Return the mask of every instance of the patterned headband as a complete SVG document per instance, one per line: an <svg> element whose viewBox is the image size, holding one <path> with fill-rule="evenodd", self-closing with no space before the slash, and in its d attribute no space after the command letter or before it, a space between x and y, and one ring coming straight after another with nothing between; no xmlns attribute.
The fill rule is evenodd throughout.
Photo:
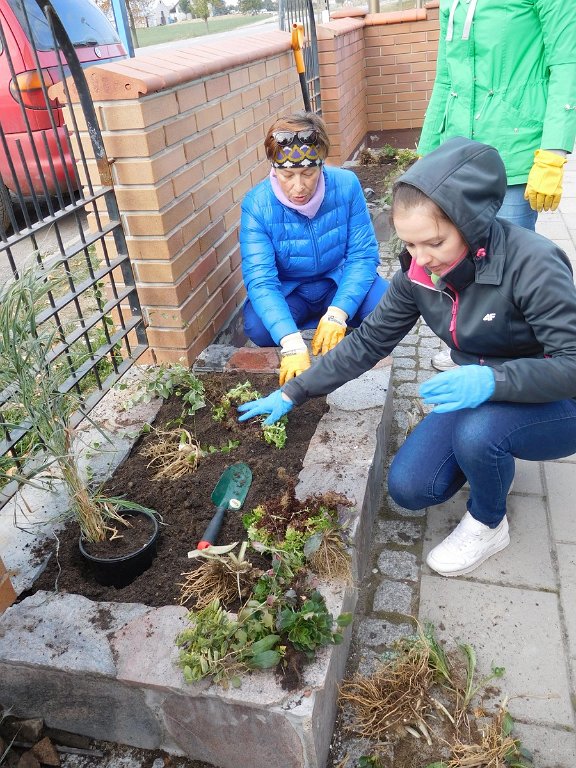
<svg viewBox="0 0 576 768"><path fill-rule="evenodd" d="M276 168L291 168L321 166L324 163L318 152L318 148L314 145L301 144L294 144L291 146L279 146L271 165Z"/></svg>

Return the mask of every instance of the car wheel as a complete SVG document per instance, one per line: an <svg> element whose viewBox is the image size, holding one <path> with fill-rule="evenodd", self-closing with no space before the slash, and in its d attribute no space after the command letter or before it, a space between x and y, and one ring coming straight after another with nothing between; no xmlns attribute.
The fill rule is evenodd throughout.
<svg viewBox="0 0 576 768"><path fill-rule="evenodd" d="M10 212L12 208L12 204L9 191L4 183L0 180L0 226L5 233L10 228Z"/></svg>

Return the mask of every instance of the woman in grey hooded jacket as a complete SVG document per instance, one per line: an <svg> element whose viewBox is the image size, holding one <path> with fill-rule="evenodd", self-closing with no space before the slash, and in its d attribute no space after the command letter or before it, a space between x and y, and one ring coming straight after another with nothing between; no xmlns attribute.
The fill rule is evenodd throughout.
<svg viewBox="0 0 576 768"><path fill-rule="evenodd" d="M395 228L406 247L400 258L402 269L396 273L385 296L363 323L311 368L265 398L241 406L242 420L267 412L269 424L309 397L326 394L370 369L406 336L420 317L450 348L458 367L433 376L419 388L424 403L435 406L410 435L393 460L388 477L389 494L404 508L419 509L446 502L468 481L470 493L465 514L456 529L428 555L427 564L443 576L466 574L510 543L505 501L513 479L516 458L539 461L556 459L576 452L576 295L570 263L565 253L547 239L496 217L506 190L506 175L501 158L495 148L464 138L453 138L420 160L401 177L395 188L392 212Z"/></svg>

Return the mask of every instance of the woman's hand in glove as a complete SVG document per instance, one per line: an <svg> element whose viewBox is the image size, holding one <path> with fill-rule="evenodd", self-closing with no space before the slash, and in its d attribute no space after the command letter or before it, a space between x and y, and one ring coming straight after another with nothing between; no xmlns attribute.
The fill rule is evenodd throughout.
<svg viewBox="0 0 576 768"><path fill-rule="evenodd" d="M540 149L535 151L535 159L527 181L524 197L529 203L532 209L536 211L555 211L559 205L563 189L562 185L566 156L554 151Z"/></svg>
<svg viewBox="0 0 576 768"><path fill-rule="evenodd" d="M294 403L284 394L280 388L266 397L249 402L240 405L237 410L242 413L238 420L242 422L259 415L269 414L262 424L267 425L273 424L290 411L294 407Z"/></svg>
<svg viewBox="0 0 576 768"><path fill-rule="evenodd" d="M281 355L279 383L282 387L288 380L297 376L310 367L310 357L305 343L300 333L297 332L283 337L280 342L281 348Z"/></svg>
<svg viewBox="0 0 576 768"><path fill-rule="evenodd" d="M488 366L472 365L467 365L437 374L421 385L419 390L425 404L436 404L433 412L444 413L466 408L475 408L490 398L495 388L495 381L492 369Z"/></svg>
<svg viewBox="0 0 576 768"><path fill-rule="evenodd" d="M345 336L347 327L346 322L348 316L344 311L334 306L329 306L325 314L320 320L312 340L312 351L314 355L324 354L335 347Z"/></svg>

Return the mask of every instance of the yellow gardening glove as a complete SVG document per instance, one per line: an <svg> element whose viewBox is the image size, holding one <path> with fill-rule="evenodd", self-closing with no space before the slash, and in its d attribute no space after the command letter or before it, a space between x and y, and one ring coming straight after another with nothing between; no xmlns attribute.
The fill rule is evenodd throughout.
<svg viewBox="0 0 576 768"><path fill-rule="evenodd" d="M280 342L281 346L281 357L279 381L280 386L284 385L288 380L299 375L310 367L310 359L307 347L300 333L297 332L283 337Z"/></svg>
<svg viewBox="0 0 576 768"><path fill-rule="evenodd" d="M334 306L329 306L327 311L324 316L320 319L317 329L312 340L312 350L314 355L324 354L335 347L345 337L347 315L344 311Z"/></svg>
<svg viewBox="0 0 576 768"><path fill-rule="evenodd" d="M524 196L529 202L532 209L538 211L553 211L557 209L562 195L562 182L566 157L551 151L540 149L535 151L535 160L529 175Z"/></svg>

